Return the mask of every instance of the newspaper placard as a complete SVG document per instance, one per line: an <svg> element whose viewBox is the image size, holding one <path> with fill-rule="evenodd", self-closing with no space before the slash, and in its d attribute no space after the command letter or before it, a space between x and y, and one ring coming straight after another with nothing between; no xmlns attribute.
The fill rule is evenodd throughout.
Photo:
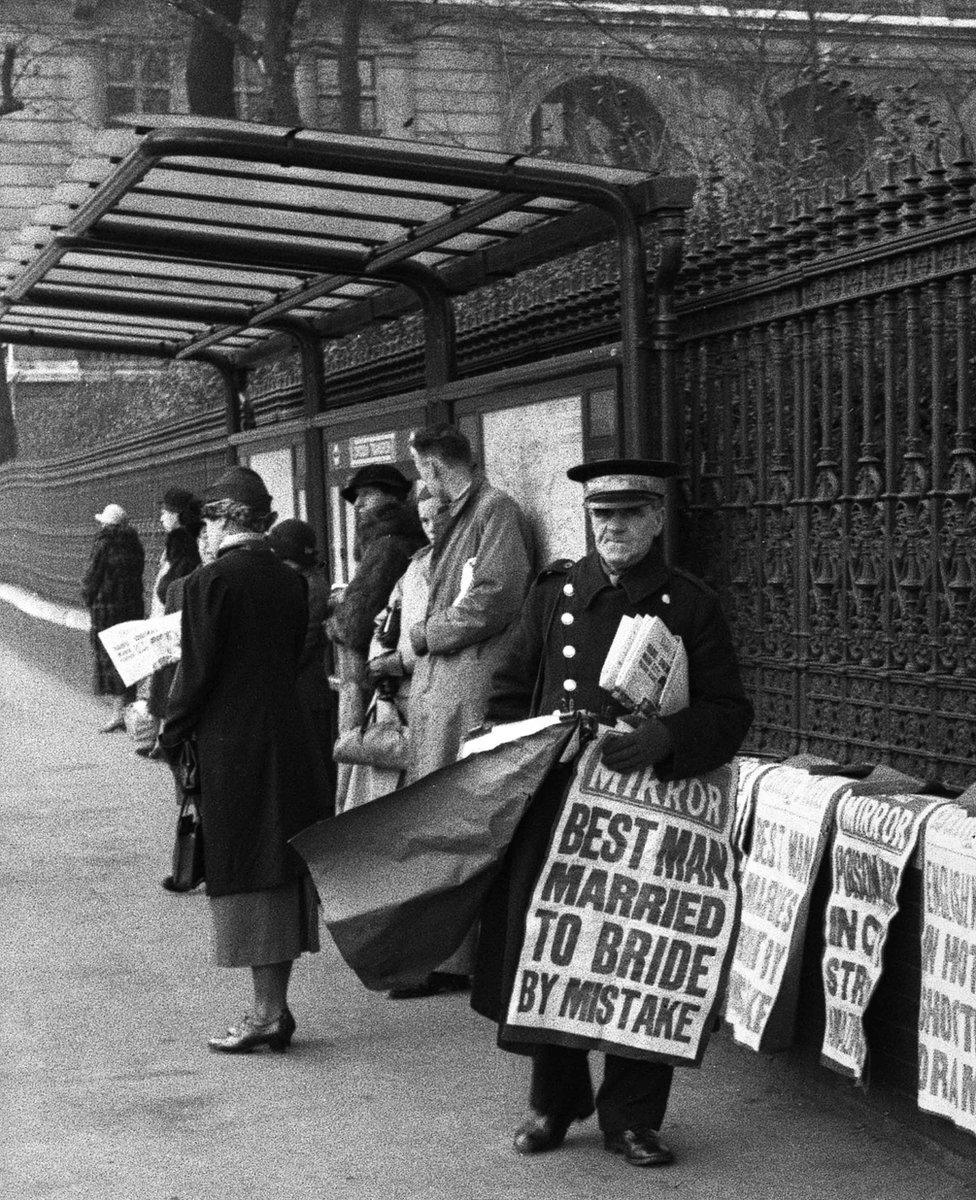
<svg viewBox="0 0 976 1200"><path fill-rule="evenodd" d="M706 775L669 784L658 781L651 770L620 774L599 764L605 727L582 755L555 829L526 920L526 931L504 1032L505 1038L599 1049L618 1055L691 1065L701 1062L724 981L739 903L730 842L735 774L731 764Z"/></svg>
<svg viewBox="0 0 976 1200"><path fill-rule="evenodd" d="M920 1109L946 1117L966 1131L976 1134L976 819L956 805L946 805L931 815L924 832L923 919L919 1024L919 1062L918 1101Z"/></svg>
<svg viewBox="0 0 976 1200"><path fill-rule="evenodd" d="M848 780L814 775L798 767L780 766L763 774L758 783L750 849L743 868L741 924L731 966L725 1015L736 1041L755 1050L768 1051L785 1048L792 1039L801 959L811 892L824 851L837 799L849 786Z"/></svg>
<svg viewBox="0 0 976 1200"><path fill-rule="evenodd" d="M732 836L733 844L740 858L745 856L747 849L748 833L750 829L758 784L763 775L779 766L778 762L746 756L736 756L735 763L737 770L737 785L735 799L735 813Z"/></svg>
<svg viewBox="0 0 976 1200"><path fill-rule="evenodd" d="M824 1065L860 1082L864 1077L868 1051L863 1018L881 974L883 949L891 922L898 908L898 893L906 866L925 818L945 801L918 795L876 795L847 793L838 804L832 854L832 886L825 917L825 950L822 967L826 1007L826 1023L820 1059Z"/></svg>
<svg viewBox="0 0 976 1200"><path fill-rule="evenodd" d="M180 643L181 613L176 612L156 618L123 622L99 632L98 636L126 687L133 685L159 668L180 661Z"/></svg>

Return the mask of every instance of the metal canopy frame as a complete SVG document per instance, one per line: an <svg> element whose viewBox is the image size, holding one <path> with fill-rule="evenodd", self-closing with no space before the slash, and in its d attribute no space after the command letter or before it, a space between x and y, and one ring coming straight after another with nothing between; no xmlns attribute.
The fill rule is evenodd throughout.
<svg viewBox="0 0 976 1200"><path fill-rule="evenodd" d="M420 305L424 320L426 383L433 390L455 377L456 357L452 296L598 239L616 235L620 261L624 446L633 454L655 449L648 412L650 342L643 221L689 207L694 183L688 179L656 179L639 172L563 163L524 156L306 130L167 116L165 127L152 127L140 116L103 135L5 256L0 304L0 342L208 362L220 369L228 389L228 428L236 428L241 370L273 350L283 333L298 341L309 415L325 407L319 339L336 337Z"/></svg>

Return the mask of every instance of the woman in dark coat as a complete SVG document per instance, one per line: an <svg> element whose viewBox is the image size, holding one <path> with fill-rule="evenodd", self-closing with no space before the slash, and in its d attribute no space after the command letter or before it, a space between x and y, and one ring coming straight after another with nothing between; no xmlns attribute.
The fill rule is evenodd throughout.
<svg viewBox="0 0 976 1200"><path fill-rule="evenodd" d="M254 993L253 1008L240 1025L209 1041L211 1050L241 1054L262 1045L281 1051L288 1046L296 1025L287 1005L287 989L294 958L319 949L315 889L288 839L325 814L320 782L297 691L298 666L307 630L307 607L302 579L276 558L263 534L273 520L270 497L257 473L237 466L226 472L206 495L203 513L209 542L217 558L185 578L182 617L182 658L170 694L160 741L172 752L183 740L195 736L198 748L206 884L214 925L214 958L218 965L251 968Z"/></svg>
<svg viewBox="0 0 976 1200"><path fill-rule="evenodd" d="M384 607L396 582L404 573L414 553L427 542L415 505L407 499L410 483L394 468L388 467L384 470L402 480L403 490L398 493L370 482L356 482L362 478L371 479L369 471L379 472L379 468L364 468L343 491L343 496L355 506L358 561L356 572L335 608L330 624L330 632L335 641L366 656L372 639L375 618Z"/></svg>
<svg viewBox="0 0 976 1200"><path fill-rule="evenodd" d="M179 611L182 605L182 589L170 589L172 585L191 573L201 562L198 540L203 526L200 500L187 490L174 487L166 491L161 503L160 519L167 534L160 570L156 581L152 603L154 612L161 614ZM154 672L149 684L148 709L157 722L162 720L168 695L176 670L175 665L168 665Z"/></svg>
<svg viewBox="0 0 976 1200"><path fill-rule="evenodd" d="M287 566L298 573L307 588L308 626L299 664L298 689L309 723L312 739L319 751L328 782L328 795L335 796L335 768L332 756L335 719L335 704L334 695L329 685L325 659L327 643L325 627L330 605L329 587L322 568L318 565L316 536L312 527L306 522L296 519L287 519L276 524L268 534L268 541L277 557Z"/></svg>
<svg viewBox="0 0 976 1200"><path fill-rule="evenodd" d="M134 689L126 688L98 637L98 632L125 621L143 618L145 613L143 591L144 550L138 535L121 506L110 502L95 518L102 527L96 537L91 558L81 584L82 597L91 617L91 641L94 663L94 689L96 694L113 696L113 715L101 731L106 733L124 729L123 715L125 703L134 697Z"/></svg>

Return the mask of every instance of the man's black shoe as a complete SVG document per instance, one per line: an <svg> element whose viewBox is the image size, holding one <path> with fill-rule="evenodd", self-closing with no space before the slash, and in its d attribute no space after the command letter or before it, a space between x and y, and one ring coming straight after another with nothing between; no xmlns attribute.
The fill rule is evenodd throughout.
<svg viewBox="0 0 976 1200"><path fill-rule="evenodd" d="M422 998L438 995L438 990L425 982L416 985L393 988L387 994L388 999L395 1000Z"/></svg>
<svg viewBox="0 0 976 1200"><path fill-rule="evenodd" d="M427 983L438 993L445 994L469 991L471 986L470 976L464 974L435 971L430 974Z"/></svg>
<svg viewBox="0 0 976 1200"><path fill-rule="evenodd" d="M469 976L442 972L432 972L422 983L391 989L388 993L388 998L394 1000L424 998L438 995L465 991L471 989Z"/></svg>
<svg viewBox="0 0 976 1200"><path fill-rule="evenodd" d="M185 893L193 890L199 885L195 884L190 887L178 886L175 881L173 875L168 875L161 880L161 886L168 891L178 893Z"/></svg>
<svg viewBox="0 0 976 1200"><path fill-rule="evenodd" d="M668 1146L661 1140L657 1131L650 1129L636 1129L604 1134L604 1147L612 1153L623 1155L628 1163L637 1167L651 1167L668 1165L674 1161L674 1155Z"/></svg>
<svg viewBox="0 0 976 1200"><path fill-rule="evenodd" d="M555 1149L562 1145L569 1126L574 1118L541 1113L532 1110L516 1130L513 1145L516 1152L525 1155L537 1154Z"/></svg>

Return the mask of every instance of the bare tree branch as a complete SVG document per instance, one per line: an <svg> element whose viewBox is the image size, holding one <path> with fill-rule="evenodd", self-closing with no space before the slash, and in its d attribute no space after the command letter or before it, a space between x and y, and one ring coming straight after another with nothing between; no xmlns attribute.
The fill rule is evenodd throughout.
<svg viewBox="0 0 976 1200"><path fill-rule="evenodd" d="M24 109L24 103L14 94L13 75L18 53L17 45L9 42L4 49L2 63L0 67L0 116L5 116Z"/></svg>
<svg viewBox="0 0 976 1200"><path fill-rule="evenodd" d="M361 84L359 72L359 57L363 0L344 0L341 17L342 42L337 64L337 69L340 99L340 128L344 133L362 134L361 97Z"/></svg>
<svg viewBox="0 0 976 1200"><path fill-rule="evenodd" d="M232 22L222 16L201 0L164 0L170 7L189 16L206 22L217 32L229 40L248 58L254 61L263 69L263 54L261 44Z"/></svg>
<svg viewBox="0 0 976 1200"><path fill-rule="evenodd" d="M274 0L274 20L266 23L264 45L265 71L267 79L266 96L268 103L267 119L279 124L297 125L301 122L295 92L295 61L290 49L293 30L301 0Z"/></svg>

